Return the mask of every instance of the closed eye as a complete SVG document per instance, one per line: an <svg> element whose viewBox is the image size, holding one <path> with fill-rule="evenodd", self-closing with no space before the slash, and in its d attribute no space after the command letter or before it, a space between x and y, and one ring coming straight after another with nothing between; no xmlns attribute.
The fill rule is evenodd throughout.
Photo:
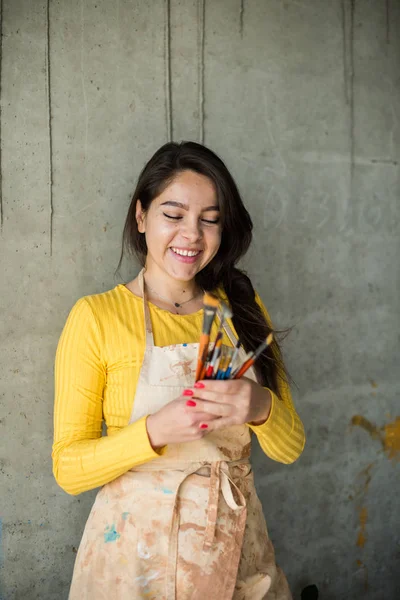
<svg viewBox="0 0 400 600"><path fill-rule="evenodd" d="M218 224L219 222L219 218L218 218L214 220L201 219L204 220L202 221L208 224Z"/></svg>
<svg viewBox="0 0 400 600"><path fill-rule="evenodd" d="M168 219L178 221L176 220L180 220L184 217L180 216L176 216L168 215L167 213L163 213L164 216ZM203 222L209 224L218 224L220 219L218 218L214 220L202 219Z"/></svg>
<svg viewBox="0 0 400 600"><path fill-rule="evenodd" d="M174 220L179 220L183 218L180 216L172 216L165 213L163 213L164 216L169 219Z"/></svg>

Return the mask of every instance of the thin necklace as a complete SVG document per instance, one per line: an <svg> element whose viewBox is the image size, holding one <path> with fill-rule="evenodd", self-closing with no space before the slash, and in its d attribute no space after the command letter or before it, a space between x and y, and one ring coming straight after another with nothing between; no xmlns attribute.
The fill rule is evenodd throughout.
<svg viewBox="0 0 400 600"><path fill-rule="evenodd" d="M203 291L200 292L191 298L181 303L175 302L173 302L159 294L159 293L149 286L148 283L145 283L146 287L153 293L158 296L158 297L176 308L180 308L187 303L199 297L203 292Z"/></svg>

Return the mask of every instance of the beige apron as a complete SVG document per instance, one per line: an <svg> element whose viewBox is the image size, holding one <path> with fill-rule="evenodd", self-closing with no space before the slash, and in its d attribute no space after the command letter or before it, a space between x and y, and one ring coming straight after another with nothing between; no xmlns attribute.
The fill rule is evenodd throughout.
<svg viewBox="0 0 400 600"><path fill-rule="evenodd" d="M98 494L89 516L77 555L70 592L69 600L131 600L135 599L166 600L290 600L291 596L285 577L275 563L274 551L268 535L261 504L256 493L249 459L251 448L250 430L245 424L211 432L199 441L169 445L161 457L132 469L103 487ZM146 347L129 424L155 411L181 395L184 388L193 386L199 344L182 344L164 347L155 346L147 301L143 293L144 320L146 329ZM237 340L227 324L224 329L234 345ZM138 278L143 292L143 271ZM255 379L254 370L249 376Z"/></svg>

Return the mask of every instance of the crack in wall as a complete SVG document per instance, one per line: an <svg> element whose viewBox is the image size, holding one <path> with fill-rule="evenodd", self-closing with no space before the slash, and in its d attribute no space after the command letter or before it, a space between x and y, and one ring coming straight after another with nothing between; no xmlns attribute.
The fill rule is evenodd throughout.
<svg viewBox="0 0 400 600"><path fill-rule="evenodd" d="M166 123L167 139L169 143L173 138L173 121L172 102L171 79L171 9L170 0L164 0L164 46L165 56L164 54L165 65L165 105Z"/></svg>
<svg viewBox="0 0 400 600"><path fill-rule="evenodd" d="M389 45L390 43L390 0L386 0L386 44Z"/></svg>
<svg viewBox="0 0 400 600"><path fill-rule="evenodd" d="M49 236L49 250L50 256L52 256L53 244L53 214L54 210L53 203L53 150L52 127L52 116L51 93L51 66L50 43L50 0L47 0L47 9L46 13L47 23L47 35L46 58L46 86L48 109L48 125L49 147L49 203L50 213Z"/></svg>
<svg viewBox="0 0 400 600"><path fill-rule="evenodd" d="M348 67L347 63L348 59L347 52L347 38L346 15L346 0L342 0L341 4L342 20L342 32L343 54L343 74L344 88L345 100L346 104L349 104L348 83Z"/></svg>
<svg viewBox="0 0 400 600"><path fill-rule="evenodd" d="M373 164L385 164L389 165L398 166L398 161L390 159L372 159L369 161Z"/></svg>
<svg viewBox="0 0 400 600"><path fill-rule="evenodd" d="M349 132L349 200L351 202L353 197L355 158L355 114L354 91L354 28L355 0L342 0L341 5L341 10L343 50L343 71L344 97L345 103L348 108Z"/></svg>
<svg viewBox="0 0 400 600"><path fill-rule="evenodd" d="M81 43L80 50L80 70L82 90L83 99L84 103L85 115L85 128L84 151L84 160L85 176L87 171L88 151L88 136L89 124L88 105L86 89L85 76L85 54L84 50L85 42L85 0L81 0L81 13L80 17L81 33L80 39Z"/></svg>
<svg viewBox="0 0 400 600"><path fill-rule="evenodd" d="M350 175L351 187L353 183L354 169L355 148L354 129L355 125L354 120L354 18L356 7L356 0L350 0L350 13L349 36L349 60L350 64L349 75L349 97L350 119Z"/></svg>
<svg viewBox="0 0 400 600"><path fill-rule="evenodd" d="M3 227L3 201L2 160L2 131L1 127L2 121L2 70L3 48L3 43L2 45L3 37L3 0L0 0L0 230L2 233Z"/></svg>
<svg viewBox="0 0 400 600"><path fill-rule="evenodd" d="M199 118L199 140L202 145L204 143L205 131L205 109L204 74L205 61L204 57L205 43L205 0L198 0L198 41L199 45L198 52L198 62L199 66L198 79L198 84L199 96L198 100L199 108L198 106Z"/></svg>
<svg viewBox="0 0 400 600"><path fill-rule="evenodd" d="M241 37L243 37L244 21L244 20L245 0L241 0L240 13L239 21L240 23L239 29L240 27L240 33Z"/></svg>

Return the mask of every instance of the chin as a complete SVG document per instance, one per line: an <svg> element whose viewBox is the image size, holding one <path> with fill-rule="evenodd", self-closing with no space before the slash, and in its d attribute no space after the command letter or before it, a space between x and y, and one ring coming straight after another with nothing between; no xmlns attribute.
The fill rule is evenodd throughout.
<svg viewBox="0 0 400 600"><path fill-rule="evenodd" d="M181 281L188 282L194 279L198 273L202 270L200 269L193 269L189 272L187 269L186 271L182 270L178 271L179 270L171 271L173 270L168 270L168 274L174 279Z"/></svg>
<svg viewBox="0 0 400 600"><path fill-rule="evenodd" d="M167 267L166 270L169 276L176 280L187 282L193 280L196 276L204 267L203 265L196 266L192 264L191 266Z"/></svg>

